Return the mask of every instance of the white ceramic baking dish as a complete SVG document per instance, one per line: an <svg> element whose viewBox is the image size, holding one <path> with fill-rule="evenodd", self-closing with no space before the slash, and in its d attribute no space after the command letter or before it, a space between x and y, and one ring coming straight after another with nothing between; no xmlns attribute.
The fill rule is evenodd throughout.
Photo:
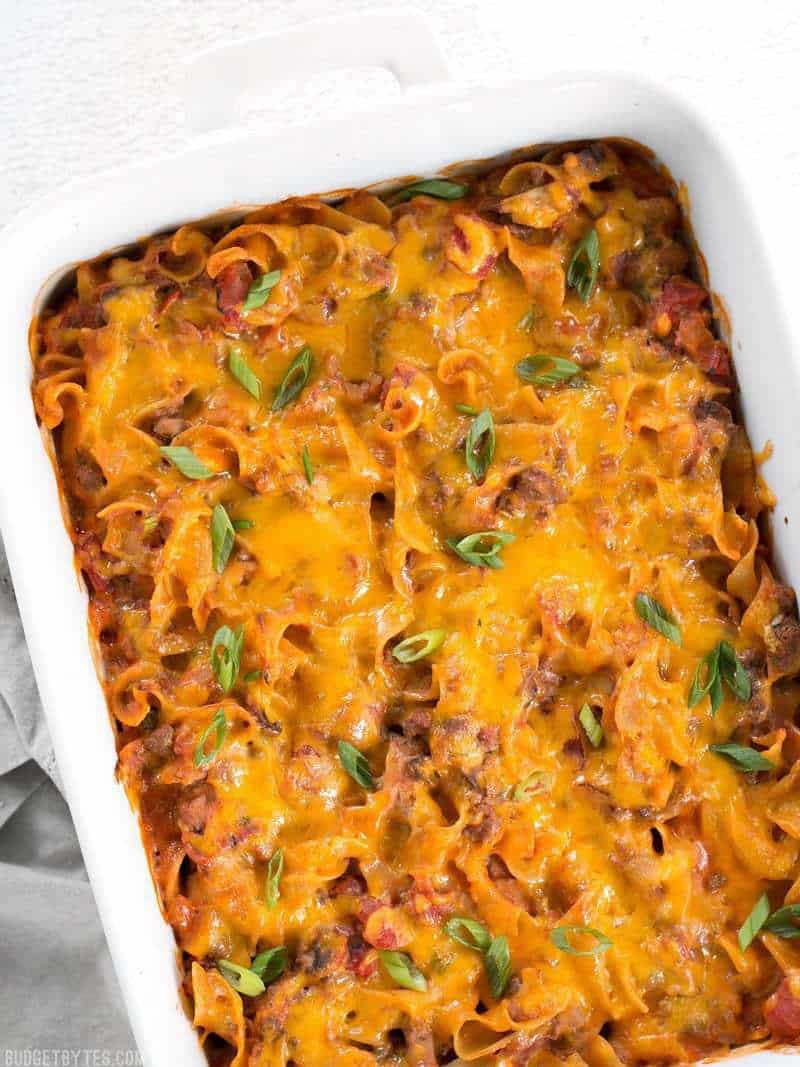
<svg viewBox="0 0 800 1067"><path fill-rule="evenodd" d="M31 655L66 792L138 1045L148 1067L192 1067L205 1062L178 998L174 940L158 909L135 818L114 776L115 750L87 639L86 596L76 580L71 545L63 525L54 475L39 435L30 398L29 321L73 263L133 239L229 208L413 174L430 174L455 161L494 156L527 144L604 136L626 136L649 146L689 191L695 232L708 264L711 285L728 307L746 424L756 447L772 439L777 457L768 467L768 479L780 499L774 538L783 576L800 584L800 554L790 540L800 513L800 480L793 462L800 454L800 385L798 353L760 237L756 216L731 155L694 111L662 88L638 80L591 73L550 74L530 81L465 90L446 83L444 64L424 19L414 12L339 18L206 54L186 65L187 118L197 140L177 158L148 162L59 191L23 215L1 235L4 283L0 292L0 333L6 346L0 362L0 521ZM270 138L228 131L237 93L295 70L300 55L306 70L379 66L390 69L406 92L390 108L309 128L297 124ZM778 1062L776 1052L736 1055L738 1064Z"/></svg>

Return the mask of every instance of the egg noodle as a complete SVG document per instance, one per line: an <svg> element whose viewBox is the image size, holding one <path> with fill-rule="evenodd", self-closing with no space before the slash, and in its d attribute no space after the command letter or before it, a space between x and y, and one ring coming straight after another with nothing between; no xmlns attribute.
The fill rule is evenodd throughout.
<svg viewBox="0 0 800 1067"><path fill-rule="evenodd" d="M744 1043L800 1038L800 733L796 725L800 637L793 591L774 579L758 521L774 503L731 406L734 388L729 351L714 331L708 292L697 280L674 183L627 142L566 145L477 177L426 180L382 197L357 191L332 203L308 196L261 208L232 228L188 226L78 267L75 284L31 328L36 413L51 442L119 751L119 773L136 808L160 901L181 952L184 991L211 1064L255 1067L475 1064L589 1067L682 1063Z"/></svg>

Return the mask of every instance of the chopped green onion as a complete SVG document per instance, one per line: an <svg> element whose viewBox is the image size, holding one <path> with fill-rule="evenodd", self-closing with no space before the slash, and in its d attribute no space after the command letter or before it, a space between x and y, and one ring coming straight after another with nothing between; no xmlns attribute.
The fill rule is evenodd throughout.
<svg viewBox="0 0 800 1067"><path fill-rule="evenodd" d="M605 952L612 947L613 943L610 939L596 929L578 925L564 925L553 929L550 933L550 938L553 944L560 950L573 956L584 957L600 954ZM569 942L570 934L580 934L593 937L597 943L589 949L583 950L576 950Z"/></svg>
<svg viewBox="0 0 800 1067"><path fill-rule="evenodd" d="M243 676L243 682L250 683L261 680L263 677L263 672L259 670L249 672Z"/></svg>
<svg viewBox="0 0 800 1067"><path fill-rule="evenodd" d="M795 921L800 922L800 904L790 904L782 907L775 911L764 923L762 929L780 938L787 939L795 939L800 937L800 926L796 925Z"/></svg>
<svg viewBox="0 0 800 1067"><path fill-rule="evenodd" d="M740 950L744 952L755 938L769 917L769 901L766 893L763 893L754 906L751 912L738 931L738 942Z"/></svg>
<svg viewBox="0 0 800 1067"><path fill-rule="evenodd" d="M460 538L447 538L446 543L462 560L474 566L486 566L496 570L502 568L503 564L499 556L501 549L515 540L515 535L502 531L491 530L473 533Z"/></svg>
<svg viewBox="0 0 800 1067"><path fill-rule="evenodd" d="M521 332L530 333L537 318L537 312L532 308L520 318L516 325L516 329Z"/></svg>
<svg viewBox="0 0 800 1067"><path fill-rule="evenodd" d="M750 677L738 658L733 647L727 641L719 641L719 668L721 677L739 701L745 702L749 701L752 695L752 685Z"/></svg>
<svg viewBox="0 0 800 1067"><path fill-rule="evenodd" d="M338 745L338 752L341 763L344 769L357 784L369 791L374 791L376 787L369 765L365 756L349 742L339 740Z"/></svg>
<svg viewBox="0 0 800 1067"><path fill-rule="evenodd" d="M154 532L158 525L160 520L159 514L151 514L144 517L142 523L144 532L147 534Z"/></svg>
<svg viewBox="0 0 800 1067"><path fill-rule="evenodd" d="M440 954L435 952L431 955L430 964L431 970L438 974L444 974L452 963L454 957L450 954Z"/></svg>
<svg viewBox="0 0 800 1067"><path fill-rule="evenodd" d="M222 574L228 562L233 546L235 538L235 530L226 510L221 504L217 503L214 507L210 527L212 547L212 564L217 574Z"/></svg>
<svg viewBox="0 0 800 1067"><path fill-rule="evenodd" d="M472 950L484 953L489 949L493 938L485 925L478 921L464 917L454 917L446 923L444 929L448 936L462 945Z"/></svg>
<svg viewBox="0 0 800 1067"><path fill-rule="evenodd" d="M533 355L525 358L517 363L515 368L519 377L525 381L538 386L551 386L571 379L581 373L581 367L572 361L564 358L546 355Z"/></svg>
<svg viewBox="0 0 800 1067"><path fill-rule="evenodd" d="M474 418L467 435L465 446L465 455L467 468L477 481L481 481L484 477L494 458L496 443L496 436L493 418L490 409L484 409Z"/></svg>
<svg viewBox="0 0 800 1067"><path fill-rule="evenodd" d="M227 694L233 687L239 672L241 655L244 639L242 624L232 630L226 625L219 627L212 638L211 649L211 659L212 667L215 677L223 692Z"/></svg>
<svg viewBox="0 0 800 1067"><path fill-rule="evenodd" d="M234 530L239 531L255 528L255 523L252 519L231 519Z"/></svg>
<svg viewBox="0 0 800 1067"><path fill-rule="evenodd" d="M204 767L211 763L217 756L224 742L227 732L227 723L224 710L220 708L202 733L194 753L194 767ZM215 741L210 751L206 752L205 745L212 731L216 732Z"/></svg>
<svg viewBox="0 0 800 1067"><path fill-rule="evenodd" d="M599 239L596 231L593 227L584 236L574 250L567 272L567 285L576 290L581 301L585 303L589 300L597 280L600 262L600 250Z"/></svg>
<svg viewBox="0 0 800 1067"><path fill-rule="evenodd" d="M579 720L589 741L593 747L597 748L602 744L604 733L601 725L597 720L591 708L588 704L584 704L579 713Z"/></svg>
<svg viewBox="0 0 800 1067"><path fill-rule="evenodd" d="M752 748L732 743L714 744L709 746L709 750L725 758L739 769L746 772L767 771L775 769L775 765L760 753Z"/></svg>
<svg viewBox="0 0 800 1067"><path fill-rule="evenodd" d="M504 936L493 937L485 925L478 921L465 917L454 917L446 923L444 929L448 936L465 947L482 955L492 996L497 1000L503 995L511 973L510 956L508 942Z"/></svg>
<svg viewBox="0 0 800 1067"><path fill-rule="evenodd" d="M442 629L432 629L408 637L393 648L392 654L397 661L404 664L412 663L427 656L440 647L446 637L446 631Z"/></svg>
<svg viewBox="0 0 800 1067"><path fill-rule="evenodd" d="M214 476L213 472L188 448L183 446L160 446L160 453L187 478L194 480L208 479Z"/></svg>
<svg viewBox="0 0 800 1067"><path fill-rule="evenodd" d="M704 696L709 695L712 716L716 714L723 700L723 692L719 669L719 644L700 660L695 671L687 699L688 707L693 708L702 700Z"/></svg>
<svg viewBox="0 0 800 1067"><path fill-rule="evenodd" d="M532 796L542 792L552 785L552 778L546 771L540 770L534 770L521 781L516 784L511 794L511 799L517 802L521 802L526 800Z"/></svg>
<svg viewBox="0 0 800 1067"><path fill-rule="evenodd" d="M380 961L388 976L400 987L424 993L427 989L427 983L424 976L406 953L392 950L379 950Z"/></svg>
<svg viewBox="0 0 800 1067"><path fill-rule="evenodd" d="M262 390L261 381L249 367L238 348L232 348L229 353L228 366L231 374L246 391L257 400L261 400Z"/></svg>
<svg viewBox="0 0 800 1067"><path fill-rule="evenodd" d="M265 888L265 897L267 906L271 909L276 907L280 894L280 884L282 876L284 864L284 858L282 849L278 849L273 854L268 864Z"/></svg>
<svg viewBox="0 0 800 1067"><path fill-rule="evenodd" d="M313 484L314 480L314 473L309 454L308 445L304 445L302 452L302 462L307 482L309 486Z"/></svg>
<svg viewBox="0 0 800 1067"><path fill-rule="evenodd" d="M510 955L508 941L505 936L494 937L484 956L484 963L492 996L496 999L501 998L504 993L510 977L511 971Z"/></svg>
<svg viewBox="0 0 800 1067"><path fill-rule="evenodd" d="M308 382L313 365L313 356L310 347L304 346L291 362L275 394L272 406L273 411L281 410L294 400L300 393Z"/></svg>
<svg viewBox="0 0 800 1067"><path fill-rule="evenodd" d="M461 414L471 416L476 416L479 414L478 409L470 405L461 403L458 403L454 405L456 411Z"/></svg>
<svg viewBox="0 0 800 1067"><path fill-rule="evenodd" d="M270 272L263 274L251 284L242 308L243 312L260 308L267 302L272 291L279 281L281 276L281 270L275 270Z"/></svg>
<svg viewBox="0 0 800 1067"><path fill-rule="evenodd" d="M233 989L245 996L254 997L259 995L265 991L265 985L261 978L252 970L228 960L221 959L216 962L218 970Z"/></svg>
<svg viewBox="0 0 800 1067"><path fill-rule="evenodd" d="M667 612L659 602L647 594L637 593L634 602L636 612L643 621L673 643L680 647L683 643L680 629L672 615Z"/></svg>
<svg viewBox="0 0 800 1067"><path fill-rule="evenodd" d="M723 701L723 682L728 686L736 698L746 703L752 696L752 686L750 677L738 658L734 649L727 641L720 641L712 650L705 655L697 665L687 699L688 707L693 708L704 696L709 695L712 716L716 714Z"/></svg>
<svg viewBox="0 0 800 1067"><path fill-rule="evenodd" d="M399 203L407 201L418 195L425 195L444 200L456 200L465 196L468 190L467 186L444 179L425 179L413 183L399 190L391 197L392 203Z"/></svg>
<svg viewBox="0 0 800 1067"><path fill-rule="evenodd" d="M288 962L288 950L283 946L276 946L257 955L253 960L251 966L252 971L258 975L266 986L279 977L286 969Z"/></svg>

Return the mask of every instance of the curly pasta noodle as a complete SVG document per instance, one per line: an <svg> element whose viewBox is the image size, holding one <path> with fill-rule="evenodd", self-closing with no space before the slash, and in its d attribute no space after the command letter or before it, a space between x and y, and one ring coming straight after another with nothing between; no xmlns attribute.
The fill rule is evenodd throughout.
<svg viewBox="0 0 800 1067"><path fill-rule="evenodd" d="M75 287L33 325L34 402L55 454L118 745L120 774L137 809L161 904L181 952L184 988L211 1064L256 1067L478 1064L590 1067L680 1063L747 1043L800 1037L800 835L799 626L793 592L774 578L760 528L773 501L730 406L733 383L729 351L713 330L708 292L693 278L673 182L628 144L570 145L460 183L442 180L395 197L357 191L332 204L311 196L265 207L225 231L194 225L78 268Z"/></svg>

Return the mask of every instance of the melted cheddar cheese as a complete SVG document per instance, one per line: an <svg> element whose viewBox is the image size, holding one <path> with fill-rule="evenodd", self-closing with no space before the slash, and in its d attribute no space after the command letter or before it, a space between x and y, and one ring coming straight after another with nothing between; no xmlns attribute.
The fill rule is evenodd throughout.
<svg viewBox="0 0 800 1067"><path fill-rule="evenodd" d="M720 1048L800 1035L800 949L792 934L800 892L800 733L795 725L800 637L793 592L773 579L757 522L773 502L729 406L733 387L728 349L713 333L707 290L692 280L684 223L671 181L628 144L557 147L541 158L383 199L360 191L331 204L309 197L262 208L228 231L188 227L78 268L75 286L32 329L35 406L54 450L118 746L120 774L139 813L155 881L183 960L184 986L211 1063L238 1067L478 1064L607 1067L692 1061Z"/></svg>

